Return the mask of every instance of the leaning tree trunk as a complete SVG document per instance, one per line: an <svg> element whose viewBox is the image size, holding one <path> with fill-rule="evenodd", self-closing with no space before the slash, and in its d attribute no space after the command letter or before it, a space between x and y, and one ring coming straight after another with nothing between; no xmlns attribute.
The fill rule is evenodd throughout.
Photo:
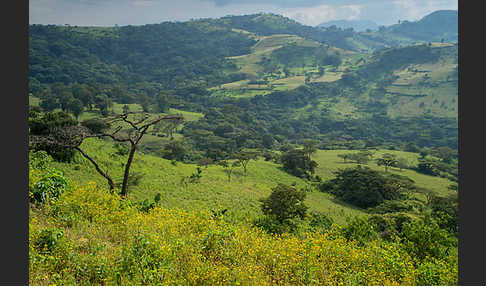
<svg viewBox="0 0 486 286"><path fill-rule="evenodd" d="M102 170L93 158L92 158L80 148L79 147L75 147L76 151L77 150L87 159L94 165L99 174L100 174L107 179L109 187L110 187L110 191L112 191L115 189L115 185L113 181L109 175Z"/></svg>
<svg viewBox="0 0 486 286"><path fill-rule="evenodd" d="M120 193L121 196L124 197L127 195L128 191L128 186L129 172L133 159L136 149L136 145L132 145L127 162L125 168L123 181L122 186Z"/></svg>

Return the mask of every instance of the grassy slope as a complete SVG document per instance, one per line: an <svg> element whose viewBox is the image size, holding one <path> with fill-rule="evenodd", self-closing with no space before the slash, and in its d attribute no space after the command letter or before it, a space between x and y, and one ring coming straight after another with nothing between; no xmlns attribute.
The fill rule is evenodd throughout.
<svg viewBox="0 0 486 286"><path fill-rule="evenodd" d="M196 171L196 165L180 163L173 165L167 160L137 152L132 167L132 172L145 174L138 186L134 186L129 196L133 201L152 200L155 194L160 192L162 197L161 202L164 207L172 208L177 207L188 210L213 209L229 208L229 218L235 222L255 217L261 214L258 199L268 196L272 188L278 183L291 184L295 182L297 187L302 188L307 184L302 180L286 173L277 164L260 160L250 162L248 166L248 175L245 177L241 168L236 170L230 184L221 166L211 166L203 170L201 182L197 184L189 184L185 187L180 180L185 176L189 176ZM114 154L113 144L106 141L95 139L89 139L83 146L89 154L93 155L110 174L117 182L121 181L123 169L121 165L125 158ZM312 192L307 195L307 203L312 211L328 213L339 223L344 223L346 215L364 214L362 211L335 202L329 195L318 192ZM105 187L106 182L85 159L79 156L73 164L55 163L55 166L61 168L67 176L80 183L93 181Z"/></svg>
<svg viewBox="0 0 486 286"><path fill-rule="evenodd" d="M331 234L309 233L300 238L286 235L276 237L245 225L234 226L222 220L214 220L208 212L187 212L156 207L148 213L142 212L120 200L117 196L90 185L68 189L55 204L36 207L31 205L29 220L29 282L33 285L311 285L344 285L417 285L421 281L434 281L434 285L457 285L457 254L442 260L422 263L416 266L401 245L378 240L363 246L344 238L337 228L331 229ZM50 246L50 250L42 245L43 242Z"/></svg>
<svg viewBox="0 0 486 286"><path fill-rule="evenodd" d="M258 36L258 41L252 48L252 53L245 55L230 57L238 67L240 72L255 76L263 72L263 68L259 63L263 57L269 57L273 51L287 44L294 43L301 46L308 46L313 47L321 45L317 42L294 35L279 34L268 36ZM291 68L290 70L294 75L286 78L274 79L269 82L273 87L261 86L255 87L248 84L248 80L243 80L225 84L218 88L213 88L215 95L221 95L237 97L251 97L260 94L264 95L272 91L293 89L305 83L304 73L309 72L317 72L316 67L308 67L302 68ZM332 72L319 78L311 79L311 81L334 81L340 78L341 73ZM347 58L354 56L354 53L331 47L330 50L339 52Z"/></svg>
<svg viewBox="0 0 486 286"><path fill-rule="evenodd" d="M319 164L316 171L317 174L326 179L334 177L333 172L339 169L351 167L356 167L357 163L343 162L343 160L337 156L338 154L353 153L358 151L336 150L319 150L313 155L313 159ZM415 181L416 185L430 190L441 196L446 196L453 193L454 191L449 190L448 186L453 183L448 179L421 174L409 169L400 170L397 168L389 168L389 172L400 175L406 176ZM400 157L406 158L410 165L417 165L419 154L401 151L389 150L377 150L373 158L379 158L385 153L390 153ZM385 167L379 166L373 161L370 161L366 166L370 167L371 169L383 171Z"/></svg>
<svg viewBox="0 0 486 286"><path fill-rule="evenodd" d="M245 177L241 168L235 171L230 183L221 166L212 166L203 169L201 183L183 185L181 181L183 177L187 177L196 172L196 165L180 163L174 165L168 160L138 152L135 157L132 167L132 172L144 175L139 185L132 188L129 196L133 201L152 200L156 193L160 193L162 206L170 208L180 208L188 210L204 210L229 208L228 216L231 221L236 222L254 218L261 215L259 199L268 196L272 188L278 183L291 184L295 182L297 187L301 188L307 185L304 181L288 174L281 170L278 164L261 160L250 162L248 166L248 175ZM315 191L308 193L306 202L311 210L328 214L338 223L344 223L347 216L354 215L365 215L363 211L346 204L337 201L330 195ZM112 142L95 139L90 139L83 146L89 154L93 155L118 183L122 180L122 167L125 157L114 154L115 150ZM73 164L55 163L56 167L60 168L73 180L80 183L94 181L105 187L106 182L85 159L79 156ZM319 163L316 173L325 180L333 177L333 172L339 168L352 167L356 165L352 163L343 163L337 154L351 151L337 150L320 150L314 155L314 159ZM446 195L452 192L446 188L451 182L445 179L423 175L410 170L400 171L392 168L391 172L407 176L411 178L420 186L428 188L442 195ZM407 157L412 164L416 158L416 154L396 151L386 151L403 157ZM371 162L369 166L374 169L383 169ZM380 156L384 151L378 151L374 157Z"/></svg>
<svg viewBox="0 0 486 286"><path fill-rule="evenodd" d="M457 86L452 76L457 66L457 61L453 50L448 51L444 50L444 54L438 62L432 63L410 65L398 70L394 70L393 74L398 77L393 83L385 87L386 91L385 97L380 100L387 105L387 113L391 118L430 115L436 117L442 117L457 118L458 114ZM340 51L343 56L343 64L336 70L327 67L323 76L318 77L316 67L295 67L290 69L293 75L285 78L270 78L268 85L253 86L248 84L248 80L237 81L213 88L214 95L238 97L252 97L258 94L264 95L274 91L283 91L293 89L305 84L305 73L314 73L309 82L329 82L339 80L344 73L355 70L360 66L369 62L370 55ZM291 116L295 118L304 118L312 113L319 115L323 107L327 108L334 119L364 118L370 116L361 112L357 104L371 100L366 91L360 94L353 95L349 98L341 97L331 100L327 97L318 98L319 105L310 104L295 111ZM239 56L234 58L241 72L245 72L256 75L263 70L258 63L264 56L269 56L271 52L286 43L296 42L300 45L311 45L316 43L291 35L274 35L259 38L259 42L254 46L251 54ZM444 48L451 47L451 44L431 43L432 48ZM368 88L374 88L373 84ZM424 78L425 74L429 79Z"/></svg>

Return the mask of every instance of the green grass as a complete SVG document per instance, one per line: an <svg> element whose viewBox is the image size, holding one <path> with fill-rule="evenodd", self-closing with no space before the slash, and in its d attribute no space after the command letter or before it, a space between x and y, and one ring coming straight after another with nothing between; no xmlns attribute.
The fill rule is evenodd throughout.
<svg viewBox="0 0 486 286"><path fill-rule="evenodd" d="M272 83L274 86L274 90L282 91L283 90L289 90L294 89L301 85L305 84L305 76L291 76L293 77L289 77L273 81Z"/></svg>
<svg viewBox="0 0 486 286"><path fill-rule="evenodd" d="M241 72L254 75L256 76L259 73L263 71L262 67L258 64L264 56L270 56L271 52L286 45L286 44L293 43L304 46L319 46L320 44L314 41L302 38L298 36L294 35L280 34L275 35L258 37L258 42L252 47L252 51L250 54L231 57L227 58L233 60L238 67Z"/></svg>
<svg viewBox="0 0 486 286"><path fill-rule="evenodd" d="M271 88L266 90L258 89L239 89L233 88L235 89L225 89L215 90L212 92L212 96L225 96L239 98L249 98L253 97L257 95L265 95L272 92Z"/></svg>
<svg viewBox="0 0 486 286"><path fill-rule="evenodd" d="M30 96L29 94L29 106L39 106L39 105L41 101L38 97Z"/></svg>
<svg viewBox="0 0 486 286"><path fill-rule="evenodd" d="M207 169L203 168L201 183L182 185L181 179L190 175L196 171L196 164L186 164L179 162L174 165L168 160L153 156L137 151L130 171L145 174L138 186L133 186L129 193L129 199L136 201L141 201L145 199L153 200L154 195L160 192L162 197L161 202L163 207L191 210L206 210L228 208L228 218L234 222L243 221L261 216L260 203L258 199L266 197L271 193L271 188L280 183L290 185L295 183L298 188L304 187L306 182L283 171L278 164L261 160L251 161L248 166L248 173L245 177L241 168L237 169L229 182L221 166L209 166ZM83 148L99 162L103 169L108 171L116 182L121 182L123 169L122 164L127 158L114 154L115 150L112 142L98 139L91 139L83 143ZM358 214L365 215L364 211L336 201L330 195L316 191L307 194L306 203L312 211L321 212L330 216L338 223L345 224L346 217ZM106 180L100 176L89 162L78 154L74 163L55 163L55 167L62 169L70 179L82 184L93 180L101 186L107 187Z"/></svg>
<svg viewBox="0 0 486 286"><path fill-rule="evenodd" d="M336 81L340 79L342 75L342 72L337 72L325 71L324 75L316 78L311 79L311 82L331 82Z"/></svg>
<svg viewBox="0 0 486 286"><path fill-rule="evenodd" d="M204 114L202 113L186 111L173 108L170 108L169 111L170 114L180 114L184 117L184 121L188 122L195 121L199 120L200 118L204 117Z"/></svg>
<svg viewBox="0 0 486 286"><path fill-rule="evenodd" d="M338 170L350 167L352 168L358 165L355 163L345 162L336 155L341 154L351 153L359 151L337 150L319 150L311 157L319 164L315 173L325 179L330 179L334 177L334 172ZM414 181L416 185L430 190L441 196L453 195L454 191L448 189L448 186L454 182L447 179L434 176L425 175L412 170L406 169L400 170L394 167L388 169L388 172L408 177ZM377 150L372 159L380 158L385 153L390 153L408 160L409 165L417 165L419 154L415 153L392 150ZM366 165L372 169L377 170L384 171L384 166L378 166L375 161L372 160Z"/></svg>
<svg viewBox="0 0 486 286"><path fill-rule="evenodd" d="M236 169L229 183L222 167L215 165L203 169L201 181L196 184L182 184L182 178L187 177L196 171L196 164L187 164L179 162L175 165L164 159L137 151L133 163L131 172L144 174L140 184L131 188L129 192L129 199L136 201L141 201L145 199L153 200L154 194L161 193L161 205L168 208L181 208L187 210L204 210L228 208L229 212L228 218L234 222L255 218L261 215L259 199L270 195L271 189L279 183L290 185L295 183L298 188L306 187L306 182L283 171L279 164L262 160L251 161L248 166L248 173L245 177L241 168ZM344 224L347 216L360 215L367 215L363 210L338 201L331 195L315 190L307 193L306 203L312 211L320 212L328 215L339 224ZM114 155L115 150L111 141L91 139L83 143L83 148L100 162L103 169L107 170L116 182L121 182L123 169L122 164L127 158L123 156ZM106 180L98 174L90 163L78 154L74 163L55 163L56 167L61 168L69 178L79 183L94 181L101 186L106 186ZM341 153L358 152L343 150L319 150L312 156L319 164L315 173L326 181L334 177L334 172L341 168L356 167L356 163L344 163L337 155ZM447 179L420 174L412 170L401 170L392 167L389 172L406 176L415 181L418 186L426 188L442 196L454 193L447 188L452 182ZM407 158L410 164L416 164L418 154L406 152L389 150L379 150L375 153L374 158L380 157L384 152ZM374 170L383 170L382 166L377 166L373 161L367 165Z"/></svg>

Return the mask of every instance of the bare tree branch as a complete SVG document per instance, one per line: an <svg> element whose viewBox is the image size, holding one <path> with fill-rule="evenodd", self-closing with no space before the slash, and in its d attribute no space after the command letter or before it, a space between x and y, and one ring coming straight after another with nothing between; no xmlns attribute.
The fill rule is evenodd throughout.
<svg viewBox="0 0 486 286"><path fill-rule="evenodd" d="M138 145L143 137L151 126L163 120L183 120L183 115L171 115L161 116L147 122L150 117L147 113L142 113L142 119L133 120L128 118L128 114L139 114L141 113L130 112L114 116L106 120L107 123L113 123L117 122L129 124L128 133L126 137L117 134L124 128L120 125L110 132L92 133L88 128L79 125L52 129L48 135L42 136L29 136L30 146L34 148L39 144L43 144L68 148L72 148L78 151L87 159L92 163L99 174L106 178L110 187L110 190L114 190L115 185L112 179L107 172L103 171L97 162L79 147L85 139L95 137L99 138L104 137L109 137L115 141L120 142L129 142L131 146L125 167L123 181L120 193L123 197L127 195L128 180L131 165Z"/></svg>

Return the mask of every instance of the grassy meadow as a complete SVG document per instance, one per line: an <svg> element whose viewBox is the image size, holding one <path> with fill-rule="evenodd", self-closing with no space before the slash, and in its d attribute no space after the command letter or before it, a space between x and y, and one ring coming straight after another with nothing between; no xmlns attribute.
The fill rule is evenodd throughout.
<svg viewBox="0 0 486 286"><path fill-rule="evenodd" d="M306 201L312 211L321 211L335 219L335 224L326 232L307 232L299 236L284 234L271 236L248 222L258 211L257 197L268 195L270 187L278 182L303 186L304 182L281 171L276 164L262 161L250 162L247 178L237 173L229 184L220 167L212 166L204 170L201 182L187 187L182 186L176 179L189 174L194 170L195 165L179 163L175 166L166 160L138 153L132 171L147 173L140 185L133 188L127 201L114 194L109 193L104 182L88 163L78 158L70 164L52 162L52 167L63 170L68 179L68 187L57 199L45 204L30 204L29 227L29 284L36 285L421 285L457 285L457 255L454 251L445 258L418 261L408 253L399 241L374 240L364 244L345 237L345 229L341 228L347 214L360 215L362 211L337 203L330 195L317 192L310 192ZM114 150L111 144L99 139L87 140L83 147L116 176L123 158L111 155ZM140 210L132 203L151 196L159 191L162 197L161 204L146 212ZM337 151L321 151L314 156L335 164ZM35 185L44 171L31 169L29 184ZM210 211L229 208L223 219L216 218Z"/></svg>
<svg viewBox="0 0 486 286"><path fill-rule="evenodd" d="M247 176L244 176L242 167L237 168L232 175L230 181L221 166L211 164L208 168L202 167L202 177L199 183L182 183L183 178L187 177L196 172L197 165L178 162L174 164L167 160L137 151L132 165L131 172L142 175L139 185L129 188L129 197L131 201L140 202L147 199L151 202L157 193L161 193L161 206L169 208L179 208L187 210L212 210L228 209L228 219L234 222L251 220L262 215L258 199L267 197L271 193L271 189L279 183L283 183L289 185L294 184L299 188L305 188L308 183L283 171L281 165L263 160L251 161L248 165ZM343 224L348 216L361 215L367 215L363 210L337 200L330 195L315 190L307 193L306 203L312 211L323 213L330 216L336 223ZM83 143L82 147L98 161L101 165L117 182L121 182L125 156L116 155L116 150L112 141L97 139L89 139ZM78 154L73 163L52 163L58 168L62 169L68 177L80 184L84 184L93 181L103 188L107 186L106 180L100 176L88 161ZM315 171L324 181L335 177L333 172L341 168L356 167L356 163L345 163L337 155L341 153L354 152L341 150L319 150L312 157L319 165ZM431 190L440 195L445 196L453 192L447 188L452 182L447 179L420 174L412 170L391 168L389 172L407 176L415 181L417 185ZM386 152L407 158L410 164L415 164L418 154L399 151L380 150L375 153L375 158ZM377 166L373 161L367 165L372 169L383 170L383 167Z"/></svg>
<svg viewBox="0 0 486 286"><path fill-rule="evenodd" d="M199 183L184 185L181 180L196 172L197 165L178 162L174 166L170 161L138 151L135 156L131 171L138 174L144 174L138 186L133 186L129 191L129 198L134 201L152 200L157 193L161 194L161 205L170 208L180 208L188 210L204 210L228 208L228 217L234 222L255 218L261 214L259 199L266 197L271 193L271 189L279 183L290 185L295 183L298 188L306 187L306 182L283 171L278 164L261 159L248 163L247 176L244 176L242 168L236 169L229 182L226 174L221 166L211 165L207 168L202 167L202 177ZM117 182L121 182L123 169L122 164L127 160L125 156L114 155L116 151L112 142L98 139L89 139L82 146L88 154L92 154ZM347 216L365 213L346 204L335 202L331 196L316 191L308 193L306 201L312 211L328 213L339 223L344 223ZM54 166L63 170L67 175L78 183L83 184L93 181L100 186L107 186L106 180L100 176L88 161L80 156L76 156L74 163L66 163L54 162Z"/></svg>
<svg viewBox="0 0 486 286"><path fill-rule="evenodd" d="M359 164L352 162L344 162L343 159L338 157L339 154L354 153L359 151L337 150L319 150L311 157L319 164L315 173L324 178L329 179L334 177L334 172L340 169L356 167ZM445 178L434 176L425 175L409 169L401 169L394 167L388 168L388 172L408 177L414 181L416 185L430 190L441 196L447 196L454 193L454 191L448 189L448 186L453 183L453 182ZM375 159L380 157L385 153L395 154L398 158L405 158L410 166L415 166L418 162L419 154L409 152L393 150L377 150L372 157ZM368 164L363 165L375 170L385 171L383 166L378 166L375 161L371 160Z"/></svg>

